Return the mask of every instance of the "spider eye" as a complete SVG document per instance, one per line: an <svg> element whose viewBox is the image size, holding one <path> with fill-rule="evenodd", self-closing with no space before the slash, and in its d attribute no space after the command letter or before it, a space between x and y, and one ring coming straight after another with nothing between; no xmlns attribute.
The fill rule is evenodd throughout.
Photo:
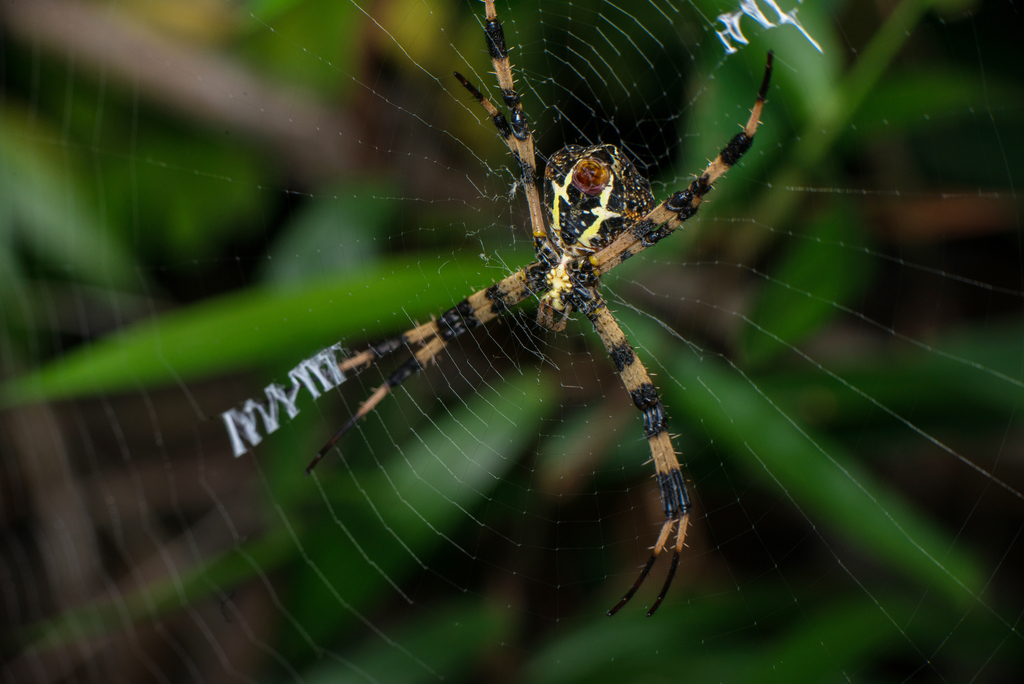
<svg viewBox="0 0 1024 684"><path fill-rule="evenodd" d="M607 185L611 175L607 165L593 158L587 158L578 163L573 172L573 185L582 192L588 195L599 195Z"/></svg>

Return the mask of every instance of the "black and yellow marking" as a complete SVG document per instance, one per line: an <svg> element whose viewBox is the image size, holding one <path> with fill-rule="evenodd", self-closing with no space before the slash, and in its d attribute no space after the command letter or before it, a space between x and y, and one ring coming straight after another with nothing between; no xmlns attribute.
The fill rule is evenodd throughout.
<svg viewBox="0 0 1024 684"><path fill-rule="evenodd" d="M612 145L600 144L587 147L572 145L564 147L549 158L544 175L544 213L549 226L549 248L552 254L551 267L545 275L546 294L541 299L537 320L541 325L555 331L564 329L567 317L574 311L589 312L598 298L596 291L597 279L587 259L644 216L654 203L649 183L642 177L622 151Z"/></svg>
<svg viewBox="0 0 1024 684"><path fill-rule="evenodd" d="M681 469L664 474L658 474L657 477L662 503L667 518L677 517L690 510L691 504Z"/></svg>
<svg viewBox="0 0 1024 684"><path fill-rule="evenodd" d="M504 101L509 110L508 119L467 80L459 74L454 74L485 109L512 153L521 169L521 182L527 199L534 238L546 242L548 238L547 230L542 211L540 197L537 187L537 174L534 142L520 98L515 89L511 65L502 24L498 19L493 0L485 0L485 18L484 31L488 50Z"/></svg>
<svg viewBox="0 0 1024 684"><path fill-rule="evenodd" d="M362 418L372 411L387 394L424 368L455 338L492 320L509 308L519 303L532 293L527 286L526 269L522 269L493 285L474 293L441 315L438 319L411 329L396 337L374 345L340 363L338 368L343 372L365 365L369 365L375 360L401 348L410 348L419 345L413 356L397 368L370 396L358 410L318 452L306 470L307 476L340 438Z"/></svg>
<svg viewBox="0 0 1024 684"><path fill-rule="evenodd" d="M609 353L618 373L621 373L625 367L633 363L635 359L635 353L629 342L626 341L610 349Z"/></svg>
<svg viewBox="0 0 1024 684"><path fill-rule="evenodd" d="M613 615L636 594L675 530L674 553L665 583L647 615L652 615L662 603L676 573L687 530L691 505L684 477L668 432L668 416L648 373L598 293L599 278L621 262L657 243L694 215L715 181L736 164L752 145L770 81L774 57L769 51L764 77L748 123L690 185L656 206L649 184L619 149L611 145L568 146L552 155L545 170L545 203L541 204L533 137L513 77L506 39L492 0L485 0L484 34L508 117L459 73L454 75L486 111L518 165L528 204L537 261L499 282L466 298L434 320L373 346L339 364L341 371L355 369L402 348L413 350L413 356L392 372L323 448L307 469L307 475L346 431L370 412L387 394L427 366L455 338L490 321L532 295L541 295L537 321L555 331L561 330L572 311L584 313L591 320L636 407L641 412L666 518L650 557L632 588L608 614Z"/></svg>
<svg viewBox="0 0 1024 684"><path fill-rule="evenodd" d="M603 275L630 257L651 246L674 231L685 221L695 215L704 196L710 191L714 182L726 173L750 148L757 130L771 78L774 58L773 53L769 51L761 85L751 114L742 131L734 136L698 178L693 181L687 189L676 193L650 211L637 225L635 230L624 232L598 253L590 258L598 276Z"/></svg>
<svg viewBox="0 0 1024 684"><path fill-rule="evenodd" d="M667 415L654 386L648 382L641 384L639 388L629 393L635 406L642 412L645 436L651 438L667 430Z"/></svg>
<svg viewBox="0 0 1024 684"><path fill-rule="evenodd" d="M623 231L639 222L655 204L650 185L621 150L612 145L600 144L587 147L569 145L552 154L545 168L544 201L545 216L549 223L552 243L569 259L588 256L600 250ZM596 173L602 174L602 183L588 192L577 185L577 174L582 172L589 178Z"/></svg>
<svg viewBox="0 0 1024 684"><path fill-rule="evenodd" d="M438 336L446 342L466 332L482 325L467 298L457 305L443 314L438 320Z"/></svg>
<svg viewBox="0 0 1024 684"><path fill-rule="evenodd" d="M491 17L489 11L487 20L484 27L488 48L488 52L493 60L507 59L508 55L504 34L501 22L496 19Z"/></svg>
<svg viewBox="0 0 1024 684"><path fill-rule="evenodd" d="M683 475L667 430L667 415L649 375L606 305L602 301L589 317L603 343L636 407L642 412L645 433L651 450L664 511L666 518L651 556L633 587L608 614L613 615L631 599L647 577L656 559L664 549L674 528L678 523L673 559L664 586L647 615L652 615L660 605L672 582L684 543L691 506Z"/></svg>

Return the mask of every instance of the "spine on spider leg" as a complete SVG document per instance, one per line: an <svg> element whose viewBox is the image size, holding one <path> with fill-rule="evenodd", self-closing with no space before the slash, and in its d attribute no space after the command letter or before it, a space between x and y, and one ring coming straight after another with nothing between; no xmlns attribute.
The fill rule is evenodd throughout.
<svg viewBox="0 0 1024 684"><path fill-rule="evenodd" d="M501 137L507 141L513 134L512 129L504 115L471 83L458 72L453 72L453 74L460 82L483 107L491 118Z"/></svg>
<svg viewBox="0 0 1024 684"><path fill-rule="evenodd" d="M436 321L418 327L402 336L399 343L391 341L382 344L390 351L410 343L412 337L424 345L414 355L391 374L383 384L375 390L359 409L318 452L305 471L308 476L330 449L363 417L373 410L385 396L421 370L452 340L500 315L511 305L520 302L525 295L524 277L519 272L485 290L480 291L463 300L440 316Z"/></svg>
<svg viewBox="0 0 1024 684"><path fill-rule="evenodd" d="M675 193L666 203L666 208L677 215L670 223L680 223L690 218L696 213L701 201L711 188L712 184L738 162L741 157L751 148L759 123L760 115L763 109L773 69L774 55L773 51L768 51L764 75L751 115L742 131L736 134L709 165L702 175L692 182L687 190Z"/></svg>
<svg viewBox="0 0 1024 684"><path fill-rule="evenodd" d="M520 99L513 86L509 59L509 55L502 24L498 19L492 2L487 2L486 19L484 29L489 56L492 60L502 93L503 99L511 114L511 128L514 136L520 141L525 141L530 137L526 115L523 110Z"/></svg>
<svg viewBox="0 0 1024 684"><path fill-rule="evenodd" d="M411 358L400 366L387 379L362 405L359 409L318 452L305 471L308 476L330 449L363 417L373 410L380 401L393 389L399 386L423 368L426 360L432 358L452 339L481 324L474 312L468 298L447 311L435 322L428 324L433 332L433 338ZM388 341L387 348L398 348ZM399 339L408 338L406 334ZM424 327L420 326L417 331Z"/></svg>
<svg viewBox="0 0 1024 684"><path fill-rule="evenodd" d="M759 125L759 118L764 106L773 71L774 53L768 51L764 75L751 115L742 131L734 136L698 178L693 181L686 190L678 191L653 209L627 232L622 234L597 254L591 257L591 263L597 275L603 275L623 262L673 233L681 224L695 215L703 198L710 190L714 182L728 171L750 148Z"/></svg>
<svg viewBox="0 0 1024 684"><path fill-rule="evenodd" d="M677 468L670 468L668 472L656 474L664 511L667 518L681 518L689 513L692 506L681 469Z"/></svg>
<svg viewBox="0 0 1024 684"><path fill-rule="evenodd" d="M667 577L662 589L647 615L652 616L663 601L675 576L684 542L691 505L684 478L669 435L667 413L645 368L606 305L602 301L589 317L611 358L622 381L643 418L644 434L648 441L659 487L665 518L660 534L651 555L633 586L607 614L611 617L630 601L647 578L657 558L665 548L673 529L678 525L674 554Z"/></svg>
<svg viewBox="0 0 1024 684"><path fill-rule="evenodd" d="M508 52L501 22L494 18L488 17L484 28L487 41L489 55L494 60L508 59Z"/></svg>
<svg viewBox="0 0 1024 684"><path fill-rule="evenodd" d="M608 352L614 365L634 404L643 416L644 435L648 440L656 470L658 483L666 518L679 519L689 511L690 503L683 476L668 433L668 415L656 389L643 365L606 306L602 303L591 317L592 321Z"/></svg>
<svg viewBox="0 0 1024 684"><path fill-rule="evenodd" d="M414 357L406 362L390 375L386 381L364 402L360 408L319 451L306 469L305 473L307 477L331 448L363 417L373 410L378 403L395 387L399 386L423 367L418 357Z"/></svg>
<svg viewBox="0 0 1024 684"><path fill-rule="evenodd" d="M361 365L367 366L379 359L397 350L426 342L436 336L446 340L480 324L468 297L445 313L437 320L416 327L396 337L378 343L357 354L346 359L339 364L339 371L344 372Z"/></svg>

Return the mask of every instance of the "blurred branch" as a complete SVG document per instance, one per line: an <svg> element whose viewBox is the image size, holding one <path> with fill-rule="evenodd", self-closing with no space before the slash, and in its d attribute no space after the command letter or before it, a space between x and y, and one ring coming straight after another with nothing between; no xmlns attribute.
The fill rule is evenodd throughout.
<svg viewBox="0 0 1024 684"><path fill-rule="evenodd" d="M269 141L278 154L289 160L291 173L307 182L354 171L358 138L349 117L320 103L302 91L268 81L224 57L194 45L176 42L97 5L61 0L5 1L0 4L0 20L9 33L27 43L37 44L56 54L66 53L70 63L83 64L88 68L136 87L141 95L186 117L210 124L237 126L260 141Z"/></svg>

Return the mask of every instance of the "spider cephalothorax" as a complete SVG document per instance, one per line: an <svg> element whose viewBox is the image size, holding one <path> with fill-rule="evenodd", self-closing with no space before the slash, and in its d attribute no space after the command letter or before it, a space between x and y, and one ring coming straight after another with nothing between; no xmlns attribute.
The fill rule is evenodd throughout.
<svg viewBox="0 0 1024 684"><path fill-rule="evenodd" d="M537 242L537 258L550 269L544 274L545 293L541 298L538 319L543 326L558 331L564 329L567 316L574 310L589 315L592 304L600 301L595 290L597 283L589 258L642 219L655 205L649 182L641 176L623 152L613 145L601 144L588 147L569 145L552 155L547 163L544 175L544 217L549 227L548 238Z"/></svg>
<svg viewBox="0 0 1024 684"><path fill-rule="evenodd" d="M320 451L307 469L307 474L358 420L369 413L385 396L436 358L452 340L493 320L528 298L539 297L538 321L547 328L560 331L573 311L584 314L592 323L637 409L641 412L666 518L653 551L635 584L608 614L614 614L634 596L676 528L673 558L665 584L647 615L653 614L665 597L680 560L691 508L684 477L668 432L668 417L650 377L597 289L600 276L630 257L656 244L693 216L714 182L728 171L751 146L768 89L773 60L770 51L755 105L745 126L689 186L656 205L650 186L615 145L567 146L550 156L543 178L545 202L540 200L533 136L514 85L504 34L493 0L484 0L486 17L484 28L489 52L509 118L458 73L454 74L485 109L519 166L522 187L526 196L537 261L474 293L437 318L347 358L338 367L343 374L406 347L413 356L394 370Z"/></svg>

